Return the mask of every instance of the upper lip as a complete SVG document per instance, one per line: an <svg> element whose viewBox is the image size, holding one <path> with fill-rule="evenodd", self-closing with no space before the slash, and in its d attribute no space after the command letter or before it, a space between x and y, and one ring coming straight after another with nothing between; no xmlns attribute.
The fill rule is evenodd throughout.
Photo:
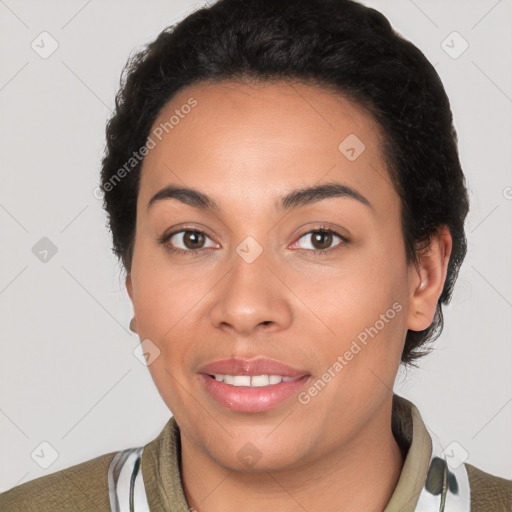
<svg viewBox="0 0 512 512"><path fill-rule="evenodd" d="M306 370L294 368L281 362L271 359L259 357L250 359L236 358L217 360L202 366L198 371L201 373L212 375L218 374L229 375L246 375L250 376L263 375L277 375L291 377L310 375Z"/></svg>

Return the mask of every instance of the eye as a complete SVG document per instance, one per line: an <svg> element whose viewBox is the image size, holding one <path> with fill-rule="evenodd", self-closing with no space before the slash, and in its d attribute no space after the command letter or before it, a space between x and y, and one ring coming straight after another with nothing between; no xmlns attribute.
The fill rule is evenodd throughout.
<svg viewBox="0 0 512 512"><path fill-rule="evenodd" d="M210 239L207 234L199 230L183 229L182 230L173 232L165 235L159 241L171 252L179 254L187 254L196 253L208 248L204 246L206 239L213 243L210 247L217 247L217 244Z"/></svg>
<svg viewBox="0 0 512 512"><path fill-rule="evenodd" d="M219 247L207 234L200 230L194 229L183 229L164 235L158 241L164 245L166 249L172 253L187 255L196 255L206 249ZM311 251L315 254L322 254L336 250L350 241L347 238L337 231L331 228L322 227L303 234L295 243L299 245L299 249ZM304 245L300 243L302 239L306 240L310 237L311 242ZM330 246L336 238L342 240L333 247ZM204 246L209 239L211 246Z"/></svg>
<svg viewBox="0 0 512 512"><path fill-rule="evenodd" d="M309 250L313 250L315 254L323 254L337 249L349 242L347 238L337 231L331 228L320 228L318 229L309 231L301 236L296 243L299 244L299 249ZM301 246L299 242L303 239L307 240L309 236L311 242ZM331 246L331 245L336 237L342 241L331 248Z"/></svg>

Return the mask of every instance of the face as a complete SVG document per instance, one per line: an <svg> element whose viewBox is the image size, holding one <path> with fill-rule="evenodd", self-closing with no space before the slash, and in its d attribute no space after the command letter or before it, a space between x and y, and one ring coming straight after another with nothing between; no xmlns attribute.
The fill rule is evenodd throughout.
<svg viewBox="0 0 512 512"><path fill-rule="evenodd" d="M152 148L144 159L137 205L136 233L131 271L126 286L133 303L138 334L150 355L149 370L163 399L176 418L187 446L226 468L264 470L296 467L346 448L382 426L384 404L388 405L408 328L425 329L414 316L417 305L412 303L421 275L406 263L400 220L401 202L389 179L380 147L379 127L370 115L348 100L316 86L280 83L251 86L236 81L186 87L169 102L153 125ZM207 196L211 204L171 189L150 200L165 187L188 188ZM290 376L289 382L265 377L247 379L259 375ZM239 364L214 365L220 360L242 359ZM219 374L243 377L220 382ZM299 191L330 184L316 193Z"/></svg>

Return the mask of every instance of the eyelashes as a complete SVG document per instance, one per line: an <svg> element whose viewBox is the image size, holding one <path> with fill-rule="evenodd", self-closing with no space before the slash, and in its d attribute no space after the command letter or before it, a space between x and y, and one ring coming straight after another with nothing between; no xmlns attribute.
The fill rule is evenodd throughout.
<svg viewBox="0 0 512 512"><path fill-rule="evenodd" d="M171 247L168 243L172 238L181 233L185 233L192 234L197 238L198 236L199 240L206 238L211 239L205 232L195 229L180 229L162 237L160 241L166 248L169 252L179 254L188 255L186 256L192 255L195 253L202 252L207 249L203 247L194 249L183 249L172 246Z"/></svg>
<svg viewBox="0 0 512 512"><path fill-rule="evenodd" d="M159 243L163 245L167 251L173 254L183 255L189 257L196 257L205 252L209 252L218 246L205 232L195 228L181 228L159 238ZM304 238L313 234L325 237L326 235L329 242L334 242L336 237L342 241L333 247L325 249L307 248L298 248L298 250L319 255L330 253L340 249L349 243L348 239L338 231L329 227L320 227L308 231L300 235L294 245ZM201 242L208 240L213 243L213 247L181 248L169 243L173 238L177 238L174 243L180 241L183 245L183 239L185 234L192 235L187 240L192 243ZM180 238L176 236L182 234Z"/></svg>
<svg viewBox="0 0 512 512"><path fill-rule="evenodd" d="M325 249L317 249L313 247L313 249L306 249L302 248L301 250L305 250L309 252L313 252L315 254L324 254L336 250L349 242L347 238L333 228L316 228L318 229L311 230L304 233L298 238L297 243L302 239L308 236L313 234L317 234L323 236L327 235L329 238L327 239L339 238L342 242L337 244L333 247Z"/></svg>

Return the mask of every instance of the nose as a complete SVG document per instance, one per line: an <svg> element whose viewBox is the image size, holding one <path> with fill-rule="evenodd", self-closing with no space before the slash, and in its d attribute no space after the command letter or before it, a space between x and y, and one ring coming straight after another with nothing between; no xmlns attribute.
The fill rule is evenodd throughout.
<svg viewBox="0 0 512 512"><path fill-rule="evenodd" d="M214 305L210 311L212 324L219 329L231 330L241 336L251 335L258 331L272 332L288 328L293 319L291 304L293 293L283 284L285 280L276 265L272 263L265 250L254 260L249 263L237 254L234 255L232 267L225 278L214 288Z"/></svg>

